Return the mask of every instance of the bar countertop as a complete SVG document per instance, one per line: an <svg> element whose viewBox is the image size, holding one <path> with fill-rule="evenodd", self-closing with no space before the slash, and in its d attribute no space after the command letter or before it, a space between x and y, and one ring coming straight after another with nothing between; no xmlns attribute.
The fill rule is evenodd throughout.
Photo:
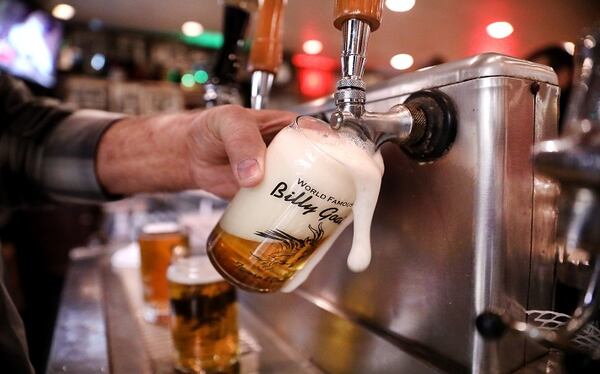
<svg viewBox="0 0 600 374"><path fill-rule="evenodd" d="M71 263L63 291L46 373L112 373L116 374L143 373L173 373L173 349L168 327L148 324L143 321L141 314L142 296L139 270L135 268L116 268L111 265L110 256L117 248L100 246L74 249L71 254ZM261 373L322 373L314 364L278 336L241 302L239 312L240 336L240 374Z"/></svg>

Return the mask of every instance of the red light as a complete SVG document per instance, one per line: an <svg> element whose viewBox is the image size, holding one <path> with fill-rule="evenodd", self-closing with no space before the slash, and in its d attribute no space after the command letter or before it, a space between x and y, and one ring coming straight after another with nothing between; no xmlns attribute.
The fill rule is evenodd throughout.
<svg viewBox="0 0 600 374"><path fill-rule="evenodd" d="M321 55L296 54L292 58L292 63L297 69L299 88L301 94L308 98L318 98L329 94L334 90L335 76L334 72L337 72L338 63L335 59Z"/></svg>
<svg viewBox="0 0 600 374"><path fill-rule="evenodd" d="M331 72L319 70L305 69L300 69L298 72L299 89L302 95L309 98L317 98L331 93L334 87L334 76Z"/></svg>
<svg viewBox="0 0 600 374"><path fill-rule="evenodd" d="M510 55L517 55L523 53L521 49L520 33L514 33L508 37L507 32L514 27L504 21L500 22L497 20L507 19L511 19L516 9L512 6L510 2L506 2L491 0L483 0L478 7L474 9L473 16L465 22L469 22L470 36L467 40L467 54L477 54L487 52L495 52ZM492 25L492 32L496 37L488 35L488 27ZM505 34L496 34L498 28ZM495 38L502 35L506 37L499 39ZM516 29L518 25L513 25Z"/></svg>
<svg viewBox="0 0 600 374"><path fill-rule="evenodd" d="M303 68L323 70L329 71L336 70L338 66L338 62L334 59L326 56L320 55L297 54L292 57L292 62L295 67L299 68Z"/></svg>

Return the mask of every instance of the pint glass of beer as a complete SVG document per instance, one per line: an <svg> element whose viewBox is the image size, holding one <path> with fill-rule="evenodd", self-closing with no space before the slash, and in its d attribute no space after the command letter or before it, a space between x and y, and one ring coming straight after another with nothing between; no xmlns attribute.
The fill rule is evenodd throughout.
<svg viewBox="0 0 600 374"><path fill-rule="evenodd" d="M175 222L164 222L162 223L153 223L143 226L138 238L141 262L141 274L143 290L144 306L143 312L145 321L152 323L167 323L169 316L169 308L168 285L166 274L172 255L182 256L188 253L188 236Z"/></svg>
<svg viewBox="0 0 600 374"><path fill-rule="evenodd" d="M328 124L313 117L300 116L291 125L279 132L267 149L264 180L255 188L242 188L231 202L220 221L211 233L207 242L208 254L216 269L229 281L244 290L258 292L272 292L280 290L296 273L304 267L313 254L330 236L335 235L344 227L342 223L351 214L356 195L354 175L346 161L364 159L371 164L376 147L371 141L362 139L354 132L332 130Z"/></svg>
<svg viewBox="0 0 600 374"><path fill-rule="evenodd" d="M180 371L187 373L235 373L239 369L238 362L238 336L236 290L233 286L223 280L219 273L215 270L207 256L194 256L177 259L168 269L169 290L171 306L171 326L172 336L176 350L176 368Z"/></svg>

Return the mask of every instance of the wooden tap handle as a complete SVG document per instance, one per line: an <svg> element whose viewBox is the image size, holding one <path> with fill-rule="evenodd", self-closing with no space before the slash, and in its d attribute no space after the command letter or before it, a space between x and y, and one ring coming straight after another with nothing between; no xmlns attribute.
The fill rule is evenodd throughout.
<svg viewBox="0 0 600 374"><path fill-rule="evenodd" d="M353 18L363 20L369 24L371 31L374 31L379 28L382 16L383 0L334 0L334 25L336 28L341 30L344 22Z"/></svg>
<svg viewBox="0 0 600 374"><path fill-rule="evenodd" d="M257 70L275 73L282 61L282 55L283 51L282 47L283 13L286 0L264 0L259 10L254 39L253 40L249 60L249 69L253 72Z"/></svg>

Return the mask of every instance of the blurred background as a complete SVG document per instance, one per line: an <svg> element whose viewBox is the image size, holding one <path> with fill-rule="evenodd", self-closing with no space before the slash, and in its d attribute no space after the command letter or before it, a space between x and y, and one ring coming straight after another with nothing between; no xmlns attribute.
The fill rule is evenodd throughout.
<svg viewBox="0 0 600 374"><path fill-rule="evenodd" d="M78 106L134 113L149 113L202 106L203 84L208 81L216 53L224 41L221 31L223 7L217 0L177 0L173 2L146 0L108 0L102 1L74 0L64 4L58 1L3 0L0 10L0 66L49 90L45 93L57 96ZM545 47L556 46L572 54L574 43L584 28L600 18L600 3L591 0L555 1L534 0L530 1L469 0L459 1L429 0L387 0L383 25L370 39L366 80L370 84L420 68L488 51L493 51L524 58ZM284 65L279 69L271 107L283 107L330 94L337 78L341 35L332 26L332 5L330 1L310 0L290 0L285 11L283 43L285 52ZM251 43L252 21L246 44L239 57L243 68ZM238 80L248 90L249 74L240 68ZM22 61L24 54L30 57L28 68ZM30 9L42 9L33 14Z"/></svg>
<svg viewBox="0 0 600 374"><path fill-rule="evenodd" d="M223 4L215 0L102 0L37 1L31 0L0 0L0 69L23 79L36 94L60 99L77 108L98 109L141 115L204 107L205 84L210 82L214 61L223 42L222 28ZM365 81L370 86L407 72L485 52L493 51L550 65L557 72L562 90L561 107L567 96L572 74L574 45L584 29L600 19L600 3L595 0L461 0L387 0L381 29L370 38ZM149 210L147 199L143 204L116 205L106 208L63 205L33 210L22 210L0 219L2 246L10 288L26 322L32 358L37 370L44 371L69 250L74 247L104 240L108 226L116 227L115 218L135 219L136 211ZM339 74L340 33L332 25L332 0L289 0L285 12L283 41L284 61L277 75L269 107L284 108L332 94ZM247 106L249 101L250 75L245 67L251 47L252 20L245 42L240 44L239 67L236 78ZM153 204L172 210L164 199L154 199ZM113 221L107 223L107 208Z"/></svg>

